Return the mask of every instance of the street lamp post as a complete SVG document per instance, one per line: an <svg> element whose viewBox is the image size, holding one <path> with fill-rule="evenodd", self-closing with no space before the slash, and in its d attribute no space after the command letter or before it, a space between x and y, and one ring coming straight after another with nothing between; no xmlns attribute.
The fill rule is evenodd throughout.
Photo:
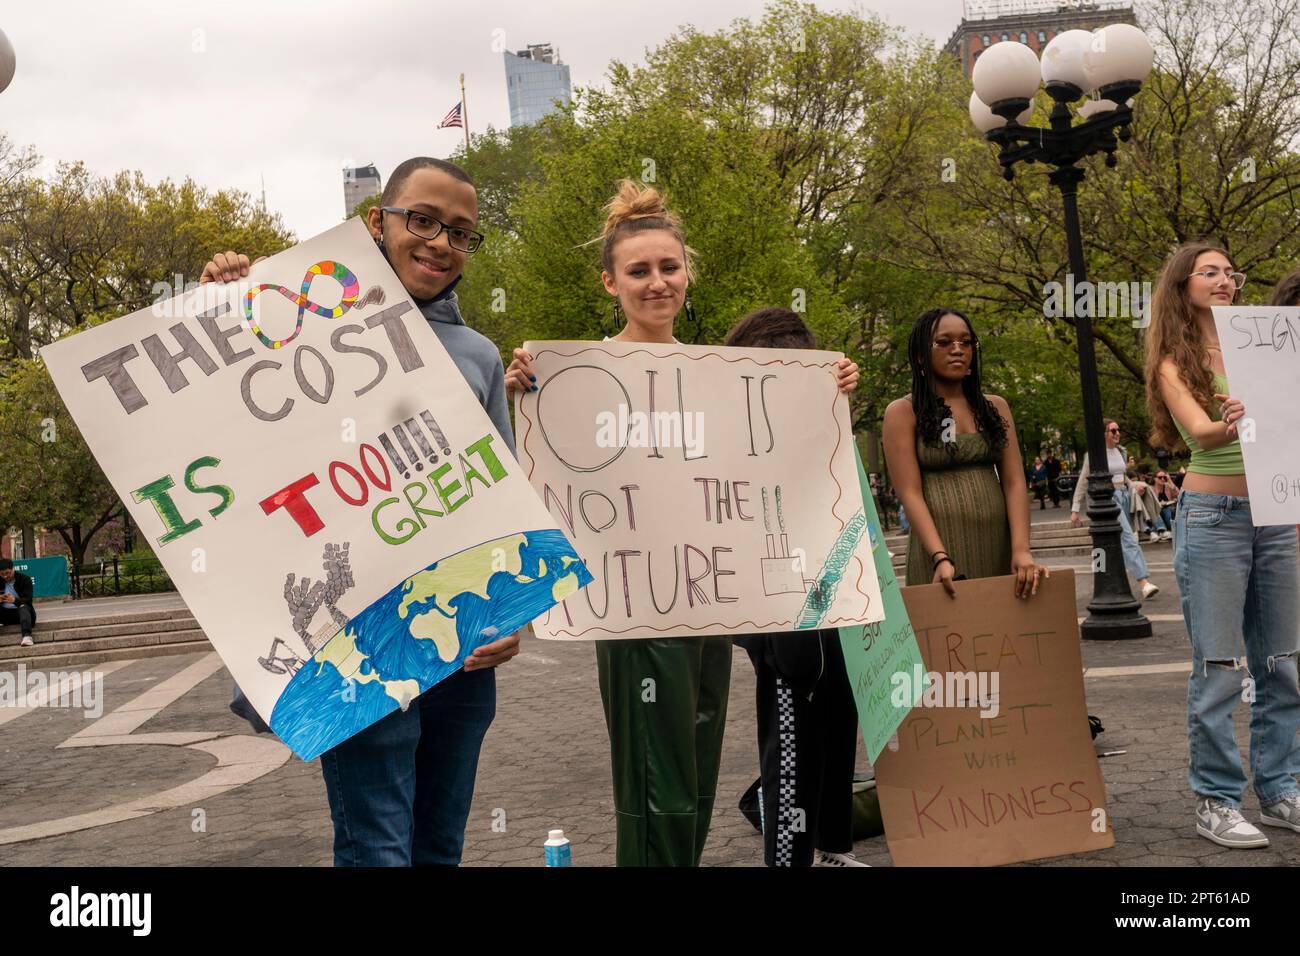
<svg viewBox="0 0 1300 956"><path fill-rule="evenodd" d="M1027 45L1008 40L990 46L975 65L970 110L972 120L990 142L1000 145L999 161L1005 179L1012 180L1016 163L1043 163L1053 168L1047 178L1061 193L1070 267L1076 294L1083 296L1088 288L1076 193L1085 171L1077 163L1088 156L1104 152L1106 166L1115 167L1118 142L1130 139L1131 104L1153 64L1153 50L1141 31L1129 24L1114 24L1094 33L1076 29L1059 34L1043 50L1042 64ZM1093 545L1094 593L1080 631L1085 639L1117 639L1149 637L1153 632L1130 588L1124 565L1114 487L1108 468L1090 310L1094 295L1073 302L1089 463L1087 508ZM1041 82L1054 101L1047 128L1028 126L1032 100ZM1095 91L1100 95L1078 107L1082 122L1076 123L1070 104Z"/></svg>
<svg viewBox="0 0 1300 956"><path fill-rule="evenodd" d="M6 35L0 30L0 92L4 91L9 85L13 78L16 66L16 59L13 46Z"/></svg>

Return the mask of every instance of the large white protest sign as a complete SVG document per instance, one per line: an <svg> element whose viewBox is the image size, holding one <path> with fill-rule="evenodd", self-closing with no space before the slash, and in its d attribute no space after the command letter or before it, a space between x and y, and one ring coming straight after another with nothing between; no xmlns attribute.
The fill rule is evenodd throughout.
<svg viewBox="0 0 1300 956"><path fill-rule="evenodd" d="M357 219L253 266L248 282L206 286L47 346L41 354L90 448L226 665L272 729L304 759L310 759L372 723L459 669L473 648L510 634L591 579L571 545L546 512L470 388Z"/></svg>
<svg viewBox="0 0 1300 956"><path fill-rule="evenodd" d="M1244 403L1245 415L1238 427L1251 505L1251 519L1255 525L1300 524L1300 403L1295 400L1300 380L1300 307L1262 306L1212 307L1229 384L1229 393Z"/></svg>
<svg viewBox="0 0 1300 956"><path fill-rule="evenodd" d="M516 398L516 431L520 463L553 516L572 539L597 582L554 607L534 625L539 635L553 640L702 636L837 627L878 622L884 613L870 548L845 397L838 393L834 371L839 352L609 342L525 342L534 359L539 389Z"/></svg>

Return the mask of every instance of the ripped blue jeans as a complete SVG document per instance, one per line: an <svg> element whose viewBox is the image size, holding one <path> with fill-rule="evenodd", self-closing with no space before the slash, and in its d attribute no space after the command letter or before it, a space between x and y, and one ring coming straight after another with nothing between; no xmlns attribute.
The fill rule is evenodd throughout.
<svg viewBox="0 0 1300 956"><path fill-rule="evenodd" d="M1298 764L1297 732L1300 728L1300 675L1297 670L1297 652L1300 647L1300 552L1295 525L1254 526L1248 498L1183 491L1179 496L1174 525L1174 566L1192 649L1192 669L1188 686L1189 785L1197 795L1217 798L1239 808L1247 783L1234 731L1233 712L1240 701L1250 702L1250 760L1255 792L1264 806L1300 791L1293 773Z"/></svg>

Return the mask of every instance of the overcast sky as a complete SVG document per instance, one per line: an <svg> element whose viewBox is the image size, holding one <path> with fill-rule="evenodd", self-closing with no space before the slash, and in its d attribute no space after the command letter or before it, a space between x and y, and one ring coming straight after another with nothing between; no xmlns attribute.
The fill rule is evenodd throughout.
<svg viewBox="0 0 1300 956"><path fill-rule="evenodd" d="M264 176L268 204L303 239L340 222L343 214L342 167L374 162L385 179L397 163L413 154L450 155L464 133L435 126L459 98L458 74L465 73L471 131L508 126L509 116L501 48L517 50L530 43L551 42L570 67L573 86L600 85L611 59L636 62L684 23L712 33L736 18L761 15L761 0L703 0L503 2L499 0L200 0L48 0L0 6L0 26L15 48L18 66L14 81L0 96L0 126L16 144L35 146L51 171L58 160L81 160L99 173L138 168L151 180L191 178L210 188L240 188L257 196ZM904 29L942 43L961 20L961 0L824 0L821 8L875 11Z"/></svg>

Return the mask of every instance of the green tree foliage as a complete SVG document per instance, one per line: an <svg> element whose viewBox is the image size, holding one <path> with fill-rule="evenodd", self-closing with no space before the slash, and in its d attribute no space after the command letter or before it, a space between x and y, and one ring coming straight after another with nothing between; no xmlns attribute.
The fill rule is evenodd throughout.
<svg viewBox="0 0 1300 956"><path fill-rule="evenodd" d="M31 175L26 154L17 153L0 138L0 369L6 360L33 357L37 349L68 332L138 310L196 277L204 262L219 250L235 248L254 257L279 251L294 241L276 215L266 212L245 193L205 190L191 181L147 183L139 173L124 172L111 177L95 177L82 164L62 164L49 181Z"/></svg>
<svg viewBox="0 0 1300 956"><path fill-rule="evenodd" d="M59 532L69 550L74 564L83 564L93 538L121 509L121 503L91 454L40 360L18 359L11 362L0 380L0 434L4 434L5 452L0 458L0 526L34 525Z"/></svg>
<svg viewBox="0 0 1300 956"><path fill-rule="evenodd" d="M123 172L111 177L95 177L81 164L61 164L49 181L35 176L36 156L16 149L0 135L0 397L0 434L5 435L0 467L0 526L45 527L60 533L76 561L82 561L94 537L121 506L93 459L37 357L38 349L60 337L140 309L183 290L215 251L235 248L253 257L275 253L295 241L279 220L242 192L208 191L190 181L149 183L139 173ZM54 421L55 441L48 440L46 421Z"/></svg>

